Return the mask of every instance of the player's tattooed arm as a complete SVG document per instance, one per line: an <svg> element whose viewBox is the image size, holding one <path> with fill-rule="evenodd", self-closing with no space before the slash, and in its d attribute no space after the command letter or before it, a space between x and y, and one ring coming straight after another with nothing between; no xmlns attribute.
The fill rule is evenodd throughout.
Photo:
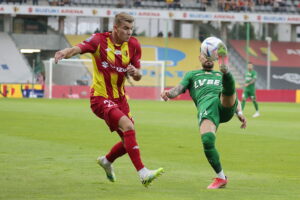
<svg viewBox="0 0 300 200"><path fill-rule="evenodd" d="M179 84L180 85L178 85L175 87L169 90L167 94L168 98L172 98L171 99L176 97L184 92L184 86L183 86Z"/></svg>
<svg viewBox="0 0 300 200"><path fill-rule="evenodd" d="M163 99L163 100L167 101L168 99L172 99L183 93L184 93L185 89L184 90L184 86L183 86L179 84L180 85L178 85L175 87L169 90L166 90L162 92L161 96Z"/></svg>

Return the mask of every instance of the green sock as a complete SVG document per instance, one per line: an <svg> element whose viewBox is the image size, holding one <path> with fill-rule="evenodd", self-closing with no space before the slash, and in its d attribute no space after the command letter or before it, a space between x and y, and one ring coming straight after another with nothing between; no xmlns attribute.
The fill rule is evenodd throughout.
<svg viewBox="0 0 300 200"><path fill-rule="evenodd" d="M253 103L256 110L257 112L258 110L258 105L256 101L254 99Z"/></svg>
<svg viewBox="0 0 300 200"><path fill-rule="evenodd" d="M222 169L221 164L219 159L219 155L215 147L215 140L216 138L214 134L215 133L209 132L202 134L201 138L202 140L203 145L205 154L208 161L216 173L217 173L221 172Z"/></svg>
<svg viewBox="0 0 300 200"><path fill-rule="evenodd" d="M224 94L226 96L232 96L235 92L235 81L231 73L227 72L229 73L223 74L222 83L223 87L222 94Z"/></svg>
<svg viewBox="0 0 300 200"><path fill-rule="evenodd" d="M241 103L242 109L243 111L245 106L246 101L244 100L243 99Z"/></svg>

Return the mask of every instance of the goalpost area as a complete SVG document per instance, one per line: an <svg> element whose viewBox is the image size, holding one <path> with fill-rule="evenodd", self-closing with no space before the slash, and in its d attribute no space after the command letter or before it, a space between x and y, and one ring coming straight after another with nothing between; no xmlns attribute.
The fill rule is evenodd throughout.
<svg viewBox="0 0 300 200"><path fill-rule="evenodd" d="M50 59L48 66L46 70L45 93L44 97L47 98L89 98L90 88L92 81L92 74L90 73L92 70L92 59L64 59L55 64L53 59ZM165 86L165 62L161 61L141 61L142 66L141 71L143 77L142 81L133 81L130 77L130 80L126 80L125 87L127 98L138 99L145 99L160 100L160 93L164 90ZM69 79L69 84L68 82L64 79ZM77 71L74 76L74 70ZM79 83L84 83L83 85L77 84ZM69 78L73 76L73 80ZM72 84L75 83L76 85Z"/></svg>

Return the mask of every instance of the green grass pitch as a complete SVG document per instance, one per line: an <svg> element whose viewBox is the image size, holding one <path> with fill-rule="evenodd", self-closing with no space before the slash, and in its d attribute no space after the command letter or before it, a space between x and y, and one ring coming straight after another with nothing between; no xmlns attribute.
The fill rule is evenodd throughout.
<svg viewBox="0 0 300 200"><path fill-rule="evenodd" d="M117 182L111 183L106 179L103 171L96 163L97 156L105 154L119 139L116 133L111 134L103 121L97 118L90 110L88 100L69 100L21 99L0 99L0 200L148 200L197 200L201 199L210 200L293 200L300 199L300 125L299 104L279 103L260 103L261 117L253 119L251 115L255 112L252 103L247 102L245 113L248 119L248 126L246 130L239 129L239 122L235 116L229 123L220 125L217 136L217 147L220 153L224 171L230 179L226 189L214 190L206 190L207 186L215 175L205 158L197 126L196 113L193 103L188 101L167 102L130 100L131 109L136 123L137 136L143 160L146 166L152 169L164 166L165 174L157 180L148 189L143 187L127 155L117 160L114 165L117 178Z"/></svg>

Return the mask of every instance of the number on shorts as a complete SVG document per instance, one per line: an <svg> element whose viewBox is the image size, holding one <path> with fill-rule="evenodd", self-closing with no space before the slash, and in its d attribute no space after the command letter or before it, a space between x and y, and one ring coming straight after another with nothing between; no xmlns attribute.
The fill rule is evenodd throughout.
<svg viewBox="0 0 300 200"><path fill-rule="evenodd" d="M113 101L109 100L105 100L102 102L105 102L103 103L107 105L107 107L111 107L115 105L116 105Z"/></svg>

